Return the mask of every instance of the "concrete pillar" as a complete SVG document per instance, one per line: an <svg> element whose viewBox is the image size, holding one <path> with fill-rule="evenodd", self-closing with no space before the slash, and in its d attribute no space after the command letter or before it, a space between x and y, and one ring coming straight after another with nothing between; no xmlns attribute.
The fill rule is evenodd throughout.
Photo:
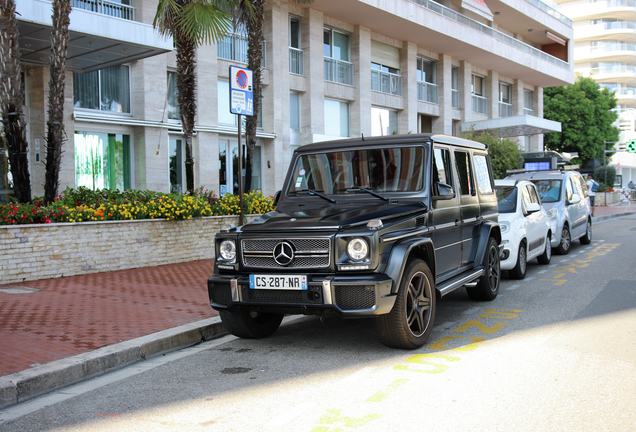
<svg viewBox="0 0 636 432"><path fill-rule="evenodd" d="M372 132L371 117L371 39L371 33L369 28L362 26L356 26L354 33L350 36L351 46L351 60L354 65L354 72L355 100L350 103L350 136L359 136L362 134L370 137Z"/></svg>
<svg viewBox="0 0 636 432"><path fill-rule="evenodd" d="M452 135L453 131L452 112L452 60L450 55L442 54L436 64L436 82L438 86L440 116L433 119L433 133L438 133Z"/></svg>
<svg viewBox="0 0 636 432"><path fill-rule="evenodd" d="M487 99L488 118L500 118L498 106L499 94L499 75L497 71L491 70L486 78L486 91L485 95Z"/></svg>
<svg viewBox="0 0 636 432"><path fill-rule="evenodd" d="M417 85L417 45L410 42L404 42L400 58L400 71L402 78L402 91L404 102L403 109L399 116L399 133L404 134L409 133L416 133L418 130L418 114Z"/></svg>
<svg viewBox="0 0 636 432"><path fill-rule="evenodd" d="M305 59L305 75L307 79L307 91L301 99L301 134L303 143L312 143L314 134L324 134L324 65L323 42L323 13L313 8L308 11L307 20L303 20L301 36Z"/></svg>
<svg viewBox="0 0 636 432"><path fill-rule="evenodd" d="M515 79L514 83L512 87L512 96L513 112L515 116L522 115L524 114L524 85L523 80Z"/></svg>
<svg viewBox="0 0 636 432"><path fill-rule="evenodd" d="M472 92L471 88L472 82L472 64L466 61L461 61L458 76L458 84L460 92L460 105L462 108L461 122L468 122L474 120L474 114L472 111Z"/></svg>

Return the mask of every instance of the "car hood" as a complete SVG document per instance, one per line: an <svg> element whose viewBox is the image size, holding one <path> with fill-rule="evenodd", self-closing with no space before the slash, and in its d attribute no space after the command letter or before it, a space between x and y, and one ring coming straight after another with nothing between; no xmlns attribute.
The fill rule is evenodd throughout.
<svg viewBox="0 0 636 432"><path fill-rule="evenodd" d="M260 216L251 222L241 227L241 231L246 233L257 232L317 230L337 231L351 226L365 224L372 219L382 219L385 223L387 219L401 218L425 212L427 208L423 201L404 204L391 204L387 203L360 205L353 207L345 207L341 204L334 204L317 208L301 207L284 211L275 210Z"/></svg>

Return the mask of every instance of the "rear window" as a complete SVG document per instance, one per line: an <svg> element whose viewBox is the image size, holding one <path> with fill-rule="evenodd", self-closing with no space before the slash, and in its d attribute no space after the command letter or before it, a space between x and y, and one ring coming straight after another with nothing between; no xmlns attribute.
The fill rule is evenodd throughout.
<svg viewBox="0 0 636 432"><path fill-rule="evenodd" d="M498 209L499 213L515 213L517 205L517 194L518 189L515 187L497 187L496 192L498 204Z"/></svg>
<svg viewBox="0 0 636 432"><path fill-rule="evenodd" d="M550 180L543 180L533 179L532 182L536 185L539 195L541 199L542 203L549 203L558 202L560 198L561 194L562 180L558 179Z"/></svg>

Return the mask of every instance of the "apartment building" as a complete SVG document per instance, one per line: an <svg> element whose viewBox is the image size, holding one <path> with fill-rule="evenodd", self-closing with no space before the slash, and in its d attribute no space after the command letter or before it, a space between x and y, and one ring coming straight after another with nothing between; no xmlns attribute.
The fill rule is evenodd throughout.
<svg viewBox="0 0 636 432"><path fill-rule="evenodd" d="M574 61L575 73L593 77L599 85L614 91L617 98L619 116L618 125L621 131L620 140L617 147L623 149L626 142L636 138L636 0L608 0L604 1L582 0L567 1L557 0L560 5L559 11L573 20L574 38ZM611 166L616 166L618 174L622 176L623 185L636 180L636 155L622 152L606 154Z"/></svg>
<svg viewBox="0 0 636 432"><path fill-rule="evenodd" d="M308 6L285 0L269 0L266 5L262 105L254 159L252 186L270 196L281 186L294 148L311 142L348 137L425 132L459 135L464 131L494 129L518 138L525 151L543 150L543 134L560 130L560 124L543 118L543 87L573 84L572 22L541 0L442 0L316 0ZM176 101L175 75L176 63L171 41L162 40L152 28L157 0L73 0L66 92L65 125L68 137L62 158L61 187L129 188L175 191L185 188L184 145ZM195 184L221 194L238 192L238 138L237 117L229 112L229 65L246 66L247 41L241 28L217 44L202 46L197 53L197 116L194 142ZM44 179L44 144L48 82L47 37L50 30L50 3L46 0L17 0L29 122L30 164L34 195L42 195Z"/></svg>

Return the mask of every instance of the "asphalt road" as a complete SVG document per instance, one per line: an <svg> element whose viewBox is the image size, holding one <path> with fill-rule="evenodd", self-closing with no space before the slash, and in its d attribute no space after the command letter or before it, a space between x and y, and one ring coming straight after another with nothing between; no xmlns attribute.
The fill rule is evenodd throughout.
<svg viewBox="0 0 636 432"><path fill-rule="evenodd" d="M242 340L229 336L160 357L7 409L0 424L0 431L300 431L315 432L338 431L636 431L636 215L603 221L593 227L593 244L584 247L577 240L568 256L554 256L550 265L529 264L528 275L524 281L504 279L498 299L492 302L474 302L460 289L438 302L436 324L427 346L415 351L389 350L377 341L370 321L292 317L270 339Z"/></svg>

